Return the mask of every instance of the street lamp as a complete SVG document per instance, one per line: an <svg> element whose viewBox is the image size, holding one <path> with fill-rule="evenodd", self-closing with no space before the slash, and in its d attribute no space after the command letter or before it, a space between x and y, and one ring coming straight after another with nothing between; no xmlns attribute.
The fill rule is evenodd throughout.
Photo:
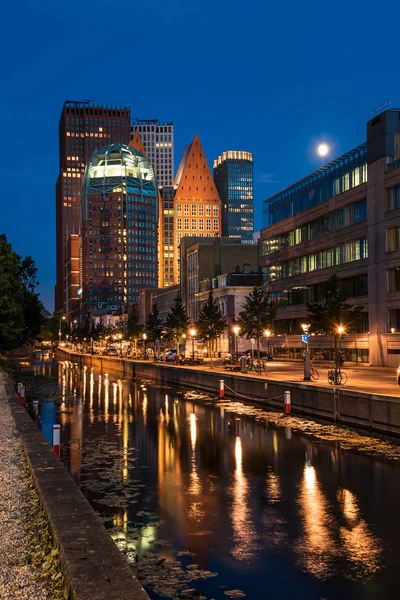
<svg viewBox="0 0 400 600"><path fill-rule="evenodd" d="M339 341L338 346L338 352L337 361L336 359L337 366L340 366L341 360L341 339L345 332L345 328L341 325L337 327L337 331L339 339L337 340Z"/></svg>
<svg viewBox="0 0 400 600"><path fill-rule="evenodd" d="M121 333L119 335L118 333L118 337L120 342L120 355L122 358L122 337L123 337Z"/></svg>
<svg viewBox="0 0 400 600"><path fill-rule="evenodd" d="M61 328L62 324L62 320L66 320L66 318L63 314L60 318L59 323L59 330L58 334L59 338L59 342L61 341L62 333Z"/></svg>
<svg viewBox="0 0 400 600"><path fill-rule="evenodd" d="M240 326L236 325L233 327L233 331L235 335L235 349L236 361L238 358L238 337L240 330Z"/></svg>
<svg viewBox="0 0 400 600"><path fill-rule="evenodd" d="M270 337L272 332L270 330L266 330L265 329L264 334L267 339L267 359L269 359L270 351Z"/></svg>
<svg viewBox="0 0 400 600"><path fill-rule="evenodd" d="M143 338L144 348L143 353L144 351L144 359L146 356L146 344L147 334L145 333L143 333Z"/></svg>
<svg viewBox="0 0 400 600"><path fill-rule="evenodd" d="M196 333L196 329L192 328L189 332L192 342L192 360L194 363L194 341L197 331Z"/></svg>
<svg viewBox="0 0 400 600"><path fill-rule="evenodd" d="M251 351L252 361L254 361L254 349L255 339L253 338L251 338Z"/></svg>
<svg viewBox="0 0 400 600"><path fill-rule="evenodd" d="M303 378L306 382L311 380L310 371L310 358L308 342L308 333L310 326L309 324L304 324L304 322L301 326L306 337L306 348L304 352L304 374Z"/></svg>

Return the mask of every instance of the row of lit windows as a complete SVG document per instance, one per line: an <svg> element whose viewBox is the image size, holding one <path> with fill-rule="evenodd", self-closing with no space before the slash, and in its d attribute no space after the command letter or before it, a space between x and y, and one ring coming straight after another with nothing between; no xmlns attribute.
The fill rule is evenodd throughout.
<svg viewBox="0 0 400 600"><path fill-rule="evenodd" d="M198 219L192 218L190 223L190 218L183 218L183 230L204 230L204 219L202 218ZM212 218L205 219L206 223L206 230L211 231L212 222ZM213 223L213 227L214 231L219 231L219 220L214 218ZM182 218L177 218L177 230L182 230Z"/></svg>
<svg viewBox="0 0 400 600"><path fill-rule="evenodd" d="M202 204L196 205L198 204L183 204L183 216L204 216L204 205ZM213 215L215 218L219 216L219 205L205 205L205 215L209 216ZM176 213L178 216L182 216L182 204L178 203L176 206Z"/></svg>
<svg viewBox="0 0 400 600"><path fill-rule="evenodd" d="M299 244L314 239L318 237L364 221L367 219L367 199L362 199L347 206L339 209L306 223L300 227L268 239L262 242L262 251L264 256L272 253L284 248Z"/></svg>
<svg viewBox="0 0 400 600"><path fill-rule="evenodd" d="M269 279L274 280L294 276L321 269L335 266L363 259L368 258L368 246L367 237L362 238L349 242L311 254L307 255L291 260L266 267L264 269Z"/></svg>

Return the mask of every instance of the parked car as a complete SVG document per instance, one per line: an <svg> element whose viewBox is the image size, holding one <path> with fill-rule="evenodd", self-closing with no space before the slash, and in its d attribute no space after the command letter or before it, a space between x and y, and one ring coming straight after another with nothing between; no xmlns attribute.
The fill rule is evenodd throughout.
<svg viewBox="0 0 400 600"><path fill-rule="evenodd" d="M118 351L114 348L113 347L105 350L104 355L109 356L118 356Z"/></svg>
<svg viewBox="0 0 400 600"><path fill-rule="evenodd" d="M167 362L171 362L175 360L176 358L177 353L176 349L169 349L167 355L166 353L165 359Z"/></svg>

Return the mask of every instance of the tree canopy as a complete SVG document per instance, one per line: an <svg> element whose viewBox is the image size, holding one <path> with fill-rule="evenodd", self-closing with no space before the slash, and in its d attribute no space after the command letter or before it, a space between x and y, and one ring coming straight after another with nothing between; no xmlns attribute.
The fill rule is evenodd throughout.
<svg viewBox="0 0 400 600"><path fill-rule="evenodd" d="M361 320L362 306L354 306L345 302L347 298L344 287L337 275L332 275L327 281L321 284L321 293L323 300L322 302L307 303L307 307L308 313L307 317L309 321L310 329L313 333L335 337L335 349L337 345L337 340L339 336L338 327L342 326L347 334L357 329Z"/></svg>
<svg viewBox="0 0 400 600"><path fill-rule="evenodd" d="M155 302L152 307L152 312L148 316L146 323L146 331L148 335L149 340L153 342L160 339L162 334L163 328L163 322L159 315L159 311L157 303Z"/></svg>
<svg viewBox="0 0 400 600"><path fill-rule="evenodd" d="M199 337L203 339L207 343L212 367L212 343L215 339L219 338L224 331L226 326L226 320L219 307L218 302L214 299L212 290L209 291L208 299L202 304L197 324L197 328L199 333Z"/></svg>
<svg viewBox="0 0 400 600"><path fill-rule="evenodd" d="M257 340L258 359L260 357L259 339L264 335L265 330L272 327L272 323L275 318L278 306L277 303L272 300L268 291L264 291L260 286L255 286L252 291L245 299L243 306L243 310L239 313L238 324L241 330L239 334L244 335L249 339L253 338Z"/></svg>
<svg viewBox="0 0 400 600"><path fill-rule="evenodd" d="M35 291L38 284L35 263L31 257L21 257L12 250L11 244L7 242L7 237L3 233L0 237L0 350L9 350L17 347L27 341L32 341L39 333L43 324L49 316L47 312Z"/></svg>
<svg viewBox="0 0 400 600"><path fill-rule="evenodd" d="M182 297L180 292L178 292L174 299L174 303L166 318L165 325L168 336L171 340L175 340L178 344L184 334L186 334L189 327L190 321L187 315L186 309L183 303Z"/></svg>

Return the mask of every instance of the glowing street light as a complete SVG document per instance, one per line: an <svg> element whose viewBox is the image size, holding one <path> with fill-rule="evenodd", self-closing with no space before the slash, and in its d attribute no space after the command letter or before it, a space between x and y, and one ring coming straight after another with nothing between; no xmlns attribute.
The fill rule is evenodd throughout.
<svg viewBox="0 0 400 600"><path fill-rule="evenodd" d="M144 359L146 356L146 346L147 334L145 333L143 333L143 339L144 347L143 351L144 355Z"/></svg>
<svg viewBox="0 0 400 600"><path fill-rule="evenodd" d="M194 363L194 340L197 332L195 328L191 328L189 331L189 334L191 338L192 342L192 359Z"/></svg>
<svg viewBox="0 0 400 600"><path fill-rule="evenodd" d="M60 318L59 323L59 330L58 334L59 338L59 342L60 340L61 342L62 332L61 330L62 320L66 320L66 316L64 315L63 314Z"/></svg>
<svg viewBox="0 0 400 600"><path fill-rule="evenodd" d="M264 332L264 334L267 339L267 360L269 357L269 338L271 337L272 331L271 331L268 329L267 328Z"/></svg>
<svg viewBox="0 0 400 600"><path fill-rule="evenodd" d="M337 366L340 366L342 362L341 351L341 341L342 337L345 333L345 328L341 325L337 327L337 331L339 339L338 349L338 353L337 360L336 359Z"/></svg>
<svg viewBox="0 0 400 600"><path fill-rule="evenodd" d="M236 359L238 359L238 337L240 330L240 326L236 325L233 327L233 331L235 335L235 351Z"/></svg>

